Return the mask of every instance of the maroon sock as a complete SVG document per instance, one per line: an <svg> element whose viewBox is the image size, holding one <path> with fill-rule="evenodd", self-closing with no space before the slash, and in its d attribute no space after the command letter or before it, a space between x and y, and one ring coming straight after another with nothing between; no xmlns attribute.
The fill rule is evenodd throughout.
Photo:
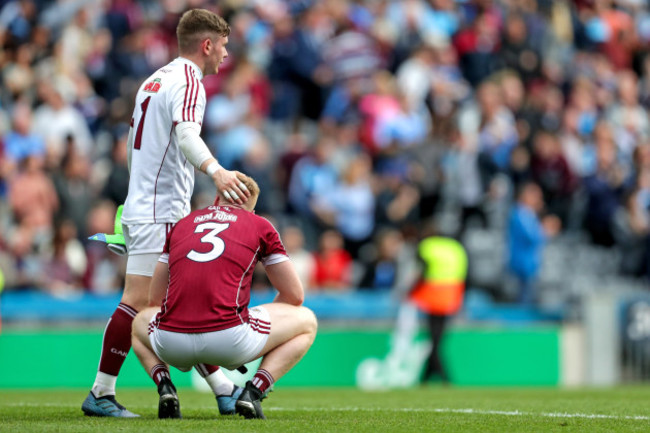
<svg viewBox="0 0 650 433"><path fill-rule="evenodd" d="M201 377L205 378L212 374L213 373L219 370L220 367L201 363L202 364L197 364L195 367L197 371L201 376Z"/></svg>
<svg viewBox="0 0 650 433"><path fill-rule="evenodd" d="M156 385L158 386L163 378L170 379L170 375L169 370L167 366L163 364L157 364L151 370L150 374Z"/></svg>
<svg viewBox="0 0 650 433"><path fill-rule="evenodd" d="M123 303L120 303L108 322L104 332L101 357L99 365L99 371L110 375L117 376L131 347L131 328L133 319L137 313L135 309Z"/></svg>
<svg viewBox="0 0 650 433"><path fill-rule="evenodd" d="M269 372L263 369L259 369L252 379L252 384L256 387L263 393L264 393L272 386L274 382L273 378Z"/></svg>

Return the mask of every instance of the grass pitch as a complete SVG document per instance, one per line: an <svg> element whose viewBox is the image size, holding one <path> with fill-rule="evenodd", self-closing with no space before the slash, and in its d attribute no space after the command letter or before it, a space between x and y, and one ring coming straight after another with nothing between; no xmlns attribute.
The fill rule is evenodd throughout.
<svg viewBox="0 0 650 433"><path fill-rule="evenodd" d="M285 389L280 385L263 404L268 421L248 420L238 417L219 416L214 398L210 395L186 389L179 390L183 420L157 420L157 394L154 388L143 390L118 390L118 400L131 410L142 415L140 419L113 419L85 417L79 408L88 390L33 390L0 391L0 432L231 432L355 432L556 432L650 432L650 387L637 386L595 390L568 390L517 388L491 389L449 388L434 387L418 389L369 393L351 389Z"/></svg>

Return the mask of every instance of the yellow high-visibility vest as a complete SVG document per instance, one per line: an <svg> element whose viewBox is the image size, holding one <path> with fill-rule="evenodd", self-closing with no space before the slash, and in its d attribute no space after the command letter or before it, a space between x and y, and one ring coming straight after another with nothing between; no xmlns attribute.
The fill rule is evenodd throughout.
<svg viewBox="0 0 650 433"><path fill-rule="evenodd" d="M462 304L468 265L467 255L463 246L454 239L434 236L422 240L418 247L418 253L425 266L422 277L411 293L411 300L422 310L431 314L450 315L455 313L461 308Z"/></svg>

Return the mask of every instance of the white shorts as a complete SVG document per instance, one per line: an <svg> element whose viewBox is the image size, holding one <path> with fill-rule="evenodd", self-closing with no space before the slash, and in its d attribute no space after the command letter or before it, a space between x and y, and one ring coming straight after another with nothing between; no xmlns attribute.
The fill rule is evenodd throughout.
<svg viewBox="0 0 650 433"><path fill-rule="evenodd" d="M130 274L147 276L151 277L154 271L159 257L163 250L167 234L171 229L173 224L169 223L157 224L149 223L151 224L123 224L123 232L128 253L126 273Z"/></svg>
<svg viewBox="0 0 650 433"><path fill-rule="evenodd" d="M153 326L155 314L152 318L149 328L149 337L153 350L160 359L182 371L188 371L194 366L201 363L221 366L227 369L232 370L258 358L268 339L271 323L268 311L260 306L249 309L249 323L244 324L223 330L205 333L180 333L161 330Z"/></svg>

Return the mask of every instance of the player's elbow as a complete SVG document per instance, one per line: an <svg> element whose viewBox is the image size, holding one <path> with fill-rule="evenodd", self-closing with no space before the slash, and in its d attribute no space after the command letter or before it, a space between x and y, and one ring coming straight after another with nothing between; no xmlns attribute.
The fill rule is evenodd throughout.
<svg viewBox="0 0 650 433"><path fill-rule="evenodd" d="M304 292L301 291L300 293L295 295L294 301L294 305L298 306L302 306L304 302Z"/></svg>
<svg viewBox="0 0 650 433"><path fill-rule="evenodd" d="M288 303L295 306L302 306L304 301L304 293L293 293L287 297L287 303Z"/></svg>
<svg viewBox="0 0 650 433"><path fill-rule="evenodd" d="M302 306L304 299L304 291L300 287L293 290L279 290L279 294L277 300L279 302L285 303L296 306Z"/></svg>

